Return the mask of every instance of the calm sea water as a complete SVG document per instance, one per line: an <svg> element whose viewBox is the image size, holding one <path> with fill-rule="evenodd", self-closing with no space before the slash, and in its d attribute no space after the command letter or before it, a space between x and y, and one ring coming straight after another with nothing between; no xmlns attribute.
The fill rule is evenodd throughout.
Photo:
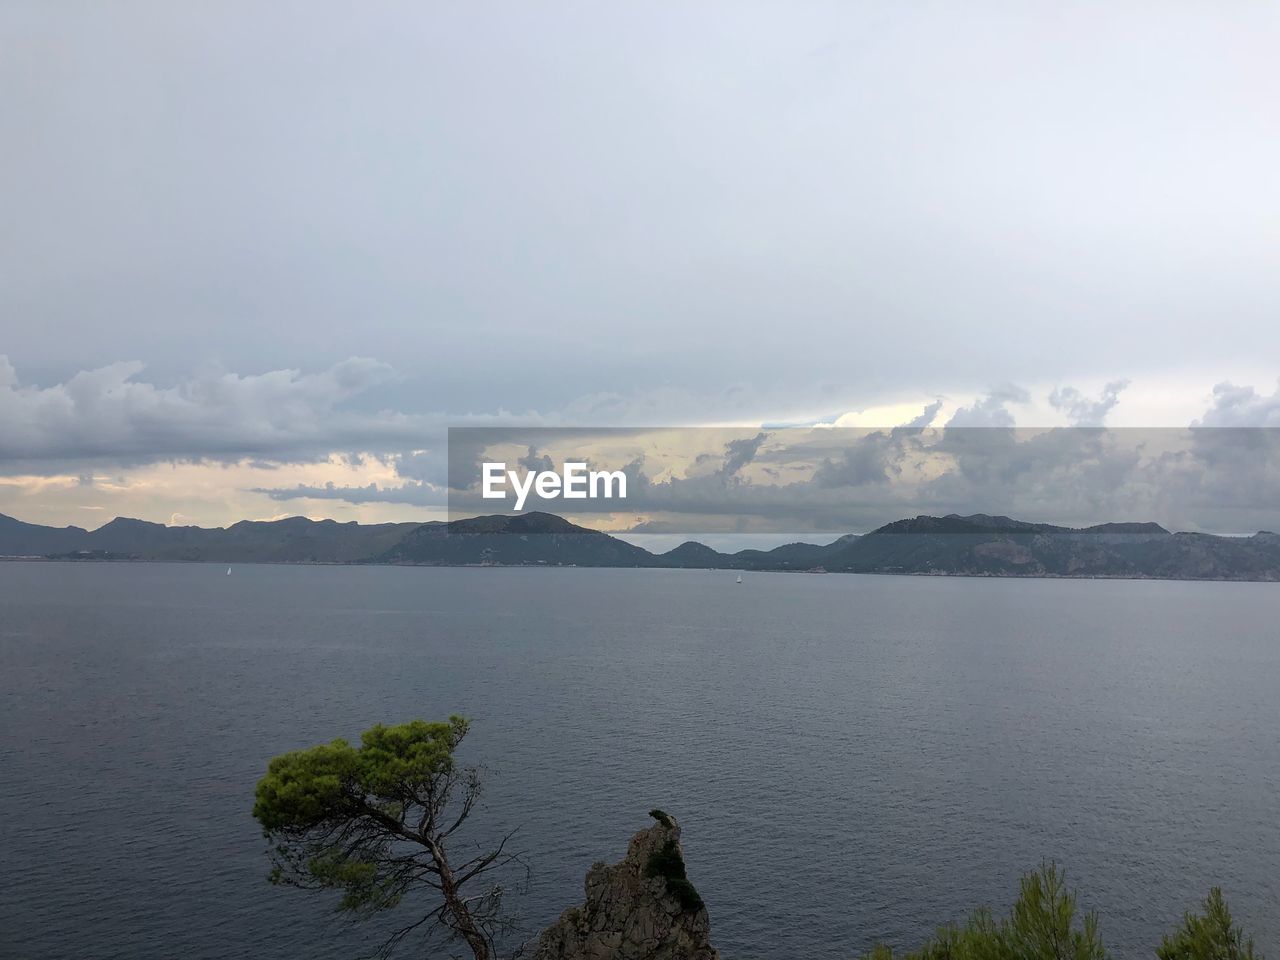
<svg viewBox="0 0 1280 960"><path fill-rule="evenodd" d="M464 712L476 720L465 754L489 766L488 806L469 828L478 841L518 824L535 873L521 910L535 929L581 898L583 874L594 859L617 860L653 805L681 818L690 873L711 910L713 939L728 960L854 956L877 938L905 947L981 902L1007 907L1021 873L1050 858L1064 865L1118 957L1149 956L1161 933L1216 883L1269 954L1280 950L1280 587L1262 584L983 580L747 574L695 571L313 567L201 565L0 563L0 956L27 958L353 958L369 951L371 932L335 920L325 896L269 887L260 835L250 815L253 787L271 755L387 722Z"/></svg>

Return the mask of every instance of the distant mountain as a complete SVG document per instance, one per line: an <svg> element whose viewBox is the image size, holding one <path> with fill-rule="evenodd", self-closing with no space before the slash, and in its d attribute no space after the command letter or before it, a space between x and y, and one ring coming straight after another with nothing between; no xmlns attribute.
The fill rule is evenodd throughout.
<svg viewBox="0 0 1280 960"><path fill-rule="evenodd" d="M826 569L853 572L988 576L1125 577L1154 578L1280 580L1280 537L1267 532L1248 537L1225 537L1186 533L1172 533L1155 523L1110 523L1084 528L1068 528L983 515L965 516L950 515L941 518L925 516L893 522L855 541L826 560Z"/></svg>
<svg viewBox="0 0 1280 960"><path fill-rule="evenodd" d="M712 568L724 566L725 556L712 548L695 541L687 541L667 552L659 555L655 559L660 565L681 568Z"/></svg>
<svg viewBox="0 0 1280 960"><path fill-rule="evenodd" d="M0 556L64 557L235 562L351 562L380 554L420 525L412 522L369 525L294 517L277 521L242 521L227 528L174 527L130 518L118 518L91 532L76 527L54 528L28 524L0 514Z"/></svg>
<svg viewBox="0 0 1280 960"><path fill-rule="evenodd" d="M449 522L365 525L295 518L266 522L243 521L226 528L172 527L121 517L94 531L38 526L0 515L0 556L96 560L130 559L233 562L319 562L454 566L487 565L701 568L770 571L810 571L964 576L1105 577L1280 581L1280 535L1263 531L1247 538L1171 532L1155 523L1130 522L1071 528L984 514L917 517L895 521L863 536L849 535L825 545L794 543L767 550L747 550L726 554L692 540L658 556L606 533L577 525L550 513L531 513L512 516L489 516Z"/></svg>
<svg viewBox="0 0 1280 960"><path fill-rule="evenodd" d="M730 566L747 569L808 570L820 568L825 569L832 558L851 546L860 538L858 534L848 534L829 544L817 545L800 542L787 544L768 551L746 550L730 555Z"/></svg>
<svg viewBox="0 0 1280 960"><path fill-rule="evenodd" d="M748 549L729 554L722 553L695 541L688 541L668 552L654 557L654 565L670 567L752 570L796 570L805 571L823 567L827 560L857 540L859 535L848 534L827 545L818 545L799 542L787 544L767 551Z"/></svg>
<svg viewBox="0 0 1280 960"><path fill-rule="evenodd" d="M655 557L647 551L601 532L578 526L555 515L539 512L512 516L488 516L449 522L432 522L418 526L392 547L372 558L372 562L429 565L526 565L531 564L597 566L655 566Z"/></svg>
<svg viewBox="0 0 1280 960"><path fill-rule="evenodd" d="M89 531L73 526L57 528L27 523L0 513L0 556L40 556L80 549Z"/></svg>

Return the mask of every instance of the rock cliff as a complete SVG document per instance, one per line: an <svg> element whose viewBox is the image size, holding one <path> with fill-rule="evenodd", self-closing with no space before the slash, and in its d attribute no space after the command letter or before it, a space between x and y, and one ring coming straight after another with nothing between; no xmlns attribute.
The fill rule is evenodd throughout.
<svg viewBox="0 0 1280 960"><path fill-rule="evenodd" d="M706 908L685 874L678 822L660 810L650 812L657 823L632 837L624 860L612 866L597 862L588 872L585 884L586 900L583 905L570 908L540 935L533 960L718 960L719 955L709 944L709 920Z"/></svg>

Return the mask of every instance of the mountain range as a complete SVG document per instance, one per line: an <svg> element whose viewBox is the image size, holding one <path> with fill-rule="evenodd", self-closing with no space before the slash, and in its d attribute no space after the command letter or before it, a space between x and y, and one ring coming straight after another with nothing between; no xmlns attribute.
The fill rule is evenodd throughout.
<svg viewBox="0 0 1280 960"><path fill-rule="evenodd" d="M1172 532L1154 523L1106 523L1080 529L981 514L896 520L865 535L847 535L825 545L794 543L771 549L722 553L693 540L659 554L544 512L509 516L487 516L449 522L363 524L296 517L274 521L243 521L225 528L176 527L120 517L95 530L29 524L0 514L0 557L46 559L400 564L405 565L532 565L673 568L980 576L1088 577L1280 581L1280 535L1262 531L1246 538Z"/></svg>

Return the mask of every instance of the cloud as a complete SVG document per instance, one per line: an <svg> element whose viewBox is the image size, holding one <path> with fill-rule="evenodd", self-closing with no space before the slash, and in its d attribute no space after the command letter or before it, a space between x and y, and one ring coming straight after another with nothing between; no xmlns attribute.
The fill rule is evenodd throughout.
<svg viewBox="0 0 1280 960"><path fill-rule="evenodd" d="M696 532L722 529L859 530L914 513L1004 513L1044 521L1085 524L1116 519L1153 519L1177 528L1240 531L1277 526L1280 483L1280 431L1257 431L1233 438L1228 431L1197 431L1184 428L1101 428L1100 423L1116 404L1126 382L1117 379L1092 398L1069 386L1050 392L1050 404L1080 427L1018 429L1011 406L1030 402L1029 392L1017 386L997 387L962 408L944 426L930 427L944 404L935 400L901 426L885 429L834 427L757 430L730 428L676 431L493 428L458 432L449 464L453 513L491 512L493 505L474 499L478 462L490 447L524 450L519 462L527 469L547 469L566 459L584 459L598 467L623 469L628 478L627 512L644 528ZM445 491L439 454L423 451L385 461L410 483L263 489L273 499L313 498L438 506ZM1220 387L1202 422L1264 418L1277 402L1248 388ZM616 502L590 501L574 505L574 515L619 514ZM563 503L546 502L541 509L565 510ZM421 482L429 472L435 484Z"/></svg>
<svg viewBox="0 0 1280 960"><path fill-rule="evenodd" d="M1017 429L1014 408L1031 401L1027 389L999 386L959 408L944 426L933 427L944 401L894 410L902 426L880 429L829 426L786 430L742 427L657 431L626 427L586 428L563 427L564 411L521 415L472 414L452 420L483 430L451 429L448 450L443 442L445 417L369 410L373 393L397 378L387 364L355 358L314 373L285 370L258 375L206 374L169 385L149 381L139 364L117 364L82 373L49 388L22 384L9 361L0 357L0 474L50 477L62 466L69 504L115 497L109 479L169 468L171 462L200 474L210 496L230 484L239 493L276 501L327 500L326 512L358 504L363 514L394 520L405 507L454 507L454 513L491 512L493 504L467 500L481 460L491 446L527 469L548 469L566 459L585 459L597 468L623 469L629 479L626 512L638 523L686 532L731 529L850 532L916 513L1004 513L1057 523L1150 518L1174 527L1239 531L1279 526L1280 431L1251 433L1242 445L1227 431L1097 429L1116 405L1127 381L1113 380L1092 398L1071 386L1036 393L1081 429ZM1271 394L1222 382L1196 427L1280 425L1280 388ZM158 516L195 514L180 480ZM575 505L574 514L618 513L616 502ZM154 490L143 484L129 496L159 510Z"/></svg>
<svg viewBox="0 0 1280 960"><path fill-rule="evenodd" d="M550 457L544 454L540 456L535 446L529 446L526 454L518 458L518 464L526 470L531 472L548 471L554 471L557 467Z"/></svg>
<svg viewBox="0 0 1280 960"><path fill-rule="evenodd" d="M1213 406L1193 425L1205 427L1280 427L1280 386L1269 396L1259 394L1253 386L1237 386L1228 382L1216 384L1213 390Z"/></svg>
<svg viewBox="0 0 1280 960"><path fill-rule="evenodd" d="M935 401L927 405L923 410L921 414L914 418L905 425L909 429L921 429L930 426L943 405L943 399L936 399Z"/></svg>
<svg viewBox="0 0 1280 960"><path fill-rule="evenodd" d="M252 492L263 494L276 501L282 502L297 499L334 500L353 504L388 503L421 506L444 506L447 502L446 491L430 483L410 481L398 486L372 483L362 486L340 485L330 482L320 486L303 484L285 488L253 488Z"/></svg>
<svg viewBox="0 0 1280 960"><path fill-rule="evenodd" d="M768 436L767 432L761 432L752 437L732 440L726 444L724 462L719 472L721 477L727 479L735 476L754 459L761 445Z"/></svg>
<svg viewBox="0 0 1280 960"><path fill-rule="evenodd" d="M1106 384L1099 399L1092 400L1084 396L1078 389L1069 386L1055 389L1050 393L1048 400L1051 407L1064 413L1072 426L1087 427L1103 427L1106 416L1118 403L1119 395L1129 384L1129 380L1117 380Z"/></svg>
<svg viewBox="0 0 1280 960"><path fill-rule="evenodd" d="M49 388L22 384L7 357L0 355L0 465L37 472L42 461L53 471L66 462L104 460L124 464L172 461L257 459L264 462L295 462L325 457L334 450L380 451L419 446L427 430L440 427L439 419L388 412L360 413L347 406L353 399L396 378L391 366L372 359L352 357L315 374L288 369L253 375L221 373L191 377L171 387L140 380L144 364L124 361L79 373Z"/></svg>
<svg viewBox="0 0 1280 960"><path fill-rule="evenodd" d="M922 513L1002 513L1033 520L1080 525L1116 520L1155 520L1173 528L1242 532L1276 527L1280 513L1280 431L1199 431L1186 428L1112 428L1098 427L1018 428L1005 404L1025 399L1025 391L1001 388L973 403L965 412L996 426L861 428L801 428L770 431L766 448L758 431L727 441L721 428L683 433L684 444L675 445L669 432L631 438L639 454L618 448L602 466L615 469L627 457L628 494L625 505L603 500L574 503L570 513L580 516L633 514L633 529L696 532L738 529L843 532L869 529L890 520ZM555 460L588 456L589 447L567 434L558 442L545 436L538 446ZM753 456L735 471L681 470L671 459L675 448L694 467L728 459L729 450ZM1120 388L1116 383L1097 400L1075 398L1078 418L1087 420L1107 407ZM458 514L493 511L469 489L455 491L451 508ZM565 511L566 504L550 499L536 508Z"/></svg>
<svg viewBox="0 0 1280 960"><path fill-rule="evenodd" d="M1027 403L1031 397L1026 390L1016 385L1008 384L990 390L986 395L967 407L961 407L955 411L947 425L951 427L1015 427L1015 418L1007 408L1008 403Z"/></svg>
<svg viewBox="0 0 1280 960"><path fill-rule="evenodd" d="M895 464L901 453L898 441L901 435L899 431L886 432L877 431L861 436L856 436L848 441L838 458L824 458L815 470L812 482L821 488L853 488L888 482L898 470Z"/></svg>

